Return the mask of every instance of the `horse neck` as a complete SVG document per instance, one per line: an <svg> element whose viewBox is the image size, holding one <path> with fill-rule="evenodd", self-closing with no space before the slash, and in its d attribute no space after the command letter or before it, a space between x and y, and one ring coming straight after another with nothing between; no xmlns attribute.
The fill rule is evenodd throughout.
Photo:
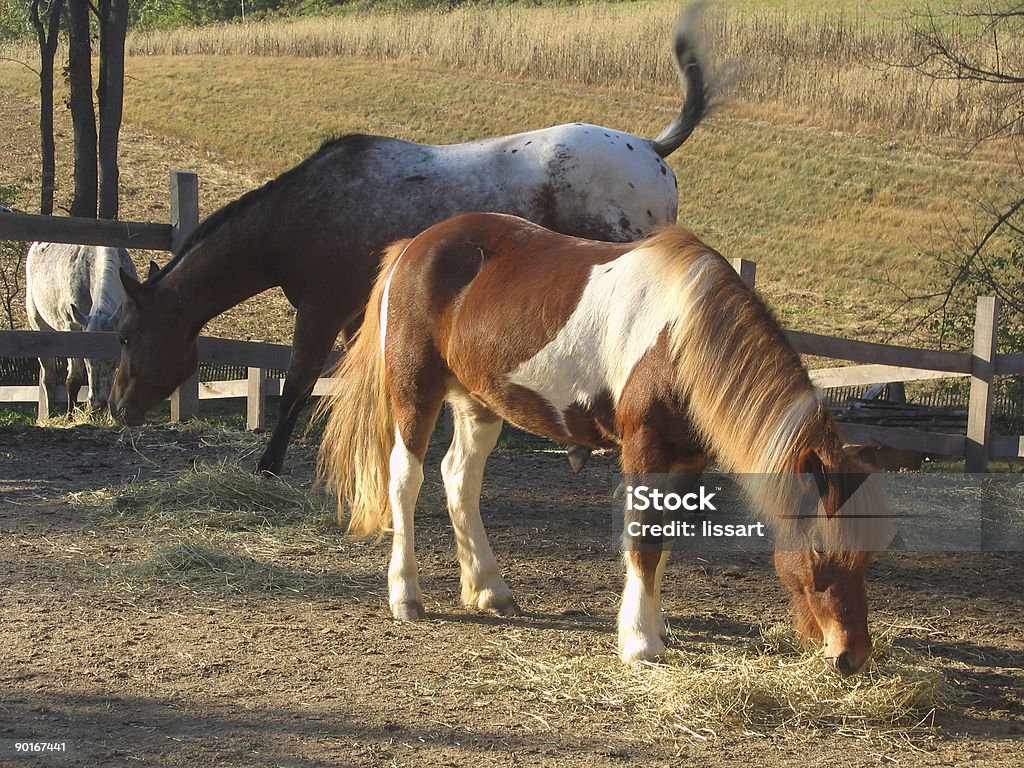
<svg viewBox="0 0 1024 768"><path fill-rule="evenodd" d="M160 278L158 284L161 288L175 291L182 299L180 306L187 322L199 328L215 316L278 283L262 267L263 260L252 257L265 249L265 244L257 242L255 237L235 237L234 232L217 230L193 244L175 259Z"/></svg>
<svg viewBox="0 0 1024 768"><path fill-rule="evenodd" d="M101 246L95 248L95 257L93 263L93 272L91 284L91 314L112 315L125 300L125 292L119 277L119 269L121 265L120 254L116 248Z"/></svg>
<svg viewBox="0 0 1024 768"><path fill-rule="evenodd" d="M669 333L676 369L676 384L703 441L729 472L770 474L793 472L800 451L807 448L832 452L837 439L822 397L813 387L800 360L769 311L722 257L706 248L687 259L675 259L673 268L681 273L671 283L680 287L669 299L681 309Z"/></svg>

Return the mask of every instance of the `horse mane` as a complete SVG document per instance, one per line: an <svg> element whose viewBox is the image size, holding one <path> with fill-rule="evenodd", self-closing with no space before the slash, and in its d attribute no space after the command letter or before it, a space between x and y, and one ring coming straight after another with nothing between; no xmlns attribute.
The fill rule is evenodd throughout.
<svg viewBox="0 0 1024 768"><path fill-rule="evenodd" d="M667 300L680 309L669 329L669 344L675 368L675 383L700 439L727 472L743 473L745 486L782 541L799 543L805 549L807 536L813 536L820 546L842 558L885 547L888 524L875 521L878 512L888 509L877 478L866 477L867 467L847 456L822 394L814 387L800 359L773 313L721 255L701 242L692 232L680 227L666 227L647 240L642 247L663 260ZM812 453L821 459L822 479L828 483L825 500L826 515L840 514L841 525L830 525L826 517L815 518L812 527L798 515L804 495L816 489L801 467L803 457Z"/></svg>
<svg viewBox="0 0 1024 768"><path fill-rule="evenodd" d="M369 148L377 137L364 134L350 134L342 136L326 138L315 152L296 165L260 186L245 193L237 199L226 204L200 222L179 247L170 261L163 267L153 281L159 280L178 265L183 258L204 239L224 225L234 220L240 215L304 174L309 168L327 156L337 152L344 152L351 156L355 156Z"/></svg>
<svg viewBox="0 0 1024 768"><path fill-rule="evenodd" d="M666 227L647 240L643 247L664 260L663 268L670 294L664 298L680 309L669 331L669 344L676 368L676 384L690 407L694 426L728 471L748 473L794 472L793 446L805 444L811 430L820 433L827 423L827 412L802 363L774 315L722 256L699 240L692 232L681 227Z"/></svg>
<svg viewBox="0 0 1024 768"><path fill-rule="evenodd" d="M124 302L126 294L119 276L119 271L124 265L121 256L122 249L105 246L95 246L94 253L100 267L97 284L98 291L94 291L93 296L94 300L99 298L99 304L93 304L90 313L95 314L103 313L109 315ZM126 259L127 265L131 264L130 259ZM134 267L129 271L134 274Z"/></svg>

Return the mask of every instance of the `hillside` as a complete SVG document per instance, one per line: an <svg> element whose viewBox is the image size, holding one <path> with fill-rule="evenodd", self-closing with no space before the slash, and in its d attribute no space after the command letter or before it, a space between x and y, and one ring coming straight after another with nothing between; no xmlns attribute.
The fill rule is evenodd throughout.
<svg viewBox="0 0 1024 768"><path fill-rule="evenodd" d="M203 214L298 162L327 136L359 131L435 143L463 141L571 121L588 121L653 137L677 111L679 97L667 44L673 12L663 3L640 7L628 18L619 6L596 6L586 31L568 29L585 14L576 8L529 11L484 11L431 17L358 17L341 31L324 21L280 22L134 37L130 43L124 131L125 216L162 220L166 204L166 173L172 166L199 172ZM906 325L900 291L923 292L937 279L934 255L954 248L959 229L980 226L976 202L1008 200L1020 183L1008 140L974 149L929 122L925 101L888 121L893 92L867 80L862 63L848 61L850 49L875 33L867 22L855 24L862 41L838 41L833 49L832 74L804 65L809 86L795 81L794 69L774 91L747 92L733 83L720 107L670 159L681 186L680 219L723 253L759 262L759 287L789 326L878 339L898 335ZM15 63L4 62L3 134L11 141L11 160L0 181L20 187L19 206L32 207L37 181L32 114L33 73ZM782 24L775 12L744 17L743 29L720 23L711 61L733 60L749 30L772 29L794 45L806 25L835 30L812 11ZM621 34L621 50L565 44L562 68L538 69L557 48L532 36L537 23L562 18L561 36ZM275 300L277 321L270 331L245 319L259 310L243 310L213 323L213 333L286 340L290 326L287 306ZM322 39L378 39L377 48L363 47L356 53L302 50L294 36L315 29ZM522 75L507 71L497 52L534 41L535 59ZM434 24L451 36L463 29L479 45L465 46L465 61L445 63L445 51L457 49ZM618 58L633 54L636 69L652 68L648 83L637 79ZM601 62L601 72L572 80L588 58ZM505 39L495 25L504 17L521 35ZM764 68L760 50L751 50L745 72ZM877 93L859 116L846 107ZM262 40L259 56L234 52ZM69 130L64 126L61 153L66 171ZM821 77L841 83L830 94ZM66 177L59 193L66 201L70 187ZM418 42L429 38L437 44L428 51ZM821 42L803 45L805 57Z"/></svg>

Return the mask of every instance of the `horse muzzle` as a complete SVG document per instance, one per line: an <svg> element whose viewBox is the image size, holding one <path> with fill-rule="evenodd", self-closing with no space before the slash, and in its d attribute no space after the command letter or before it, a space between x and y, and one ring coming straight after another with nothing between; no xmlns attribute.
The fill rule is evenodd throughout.
<svg viewBox="0 0 1024 768"><path fill-rule="evenodd" d="M870 656L872 649L872 644L870 638L866 636L862 638L858 638L855 642L827 642L825 649L826 659L834 670L844 677L855 674L861 670ZM833 647L836 651L834 656L829 652Z"/></svg>
<svg viewBox="0 0 1024 768"><path fill-rule="evenodd" d="M144 423L145 414L144 412L128 409L125 403L118 402L112 395L107 404L108 409L111 417L116 423L127 426L139 426Z"/></svg>

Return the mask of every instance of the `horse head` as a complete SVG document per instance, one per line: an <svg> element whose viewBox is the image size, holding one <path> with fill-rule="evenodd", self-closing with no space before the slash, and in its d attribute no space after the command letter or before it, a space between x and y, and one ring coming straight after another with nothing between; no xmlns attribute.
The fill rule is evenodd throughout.
<svg viewBox="0 0 1024 768"><path fill-rule="evenodd" d="M116 420L132 426L141 424L147 412L166 398L196 370L198 364L197 331L186 326L181 310L181 299L177 292L162 286L157 280L158 268L151 263L148 279L141 283L122 269L119 274L127 299L118 314L116 325L121 353L109 400L110 413Z"/></svg>
<svg viewBox="0 0 1024 768"><path fill-rule="evenodd" d="M115 359L85 358L85 365L89 388L88 402L91 408L100 409L107 406L117 364ZM101 310L87 314L81 311L76 305L72 304L71 309L76 323L86 332L111 332L115 330L120 307L116 307L113 311Z"/></svg>
<svg viewBox="0 0 1024 768"><path fill-rule="evenodd" d="M875 553L886 548L892 537L892 523L880 480L861 455L843 451L834 456L824 456L813 450L805 450L799 457L796 469L804 499L796 526L781 537L774 556L776 572L790 594L798 632L805 641L822 647L829 662L840 674L849 675L859 670L869 658L872 647L867 621L867 568Z"/></svg>

